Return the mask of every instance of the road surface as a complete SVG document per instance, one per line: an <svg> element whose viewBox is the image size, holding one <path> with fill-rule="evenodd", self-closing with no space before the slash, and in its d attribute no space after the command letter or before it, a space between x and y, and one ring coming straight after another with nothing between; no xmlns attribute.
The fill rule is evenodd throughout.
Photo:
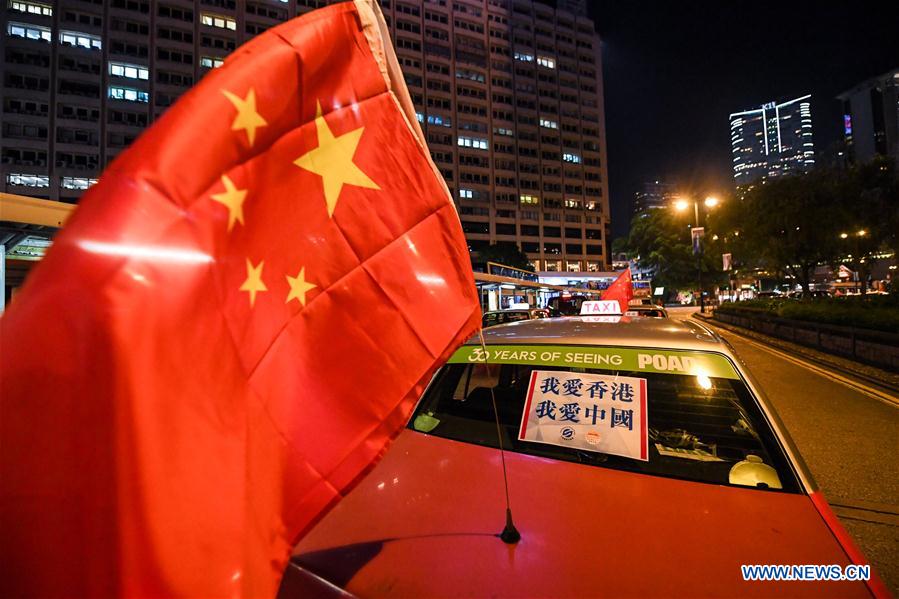
<svg viewBox="0 0 899 599"><path fill-rule="evenodd" d="M715 328L732 345L758 380L778 412L817 482L842 522L895 596L899 597L899 407L873 397L860 388L831 378L812 365L798 363L780 351L722 328ZM680 320L690 317L696 308L669 308L670 317Z"/></svg>

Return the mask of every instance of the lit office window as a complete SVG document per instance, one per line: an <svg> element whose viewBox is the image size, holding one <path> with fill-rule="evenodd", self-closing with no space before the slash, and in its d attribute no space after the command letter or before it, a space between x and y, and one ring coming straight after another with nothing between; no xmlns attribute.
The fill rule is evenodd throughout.
<svg viewBox="0 0 899 599"><path fill-rule="evenodd" d="M576 208L574 209L580 208L581 204L580 200L576 199L569 198L564 200L564 204L566 208Z"/></svg>
<svg viewBox="0 0 899 599"><path fill-rule="evenodd" d="M581 157L575 154L567 153L563 153L562 157L563 161L577 164L581 163Z"/></svg>
<svg viewBox="0 0 899 599"><path fill-rule="evenodd" d="M124 78L133 79L148 80L148 69L142 66L115 62L109 62L109 71L110 75Z"/></svg>
<svg viewBox="0 0 899 599"><path fill-rule="evenodd" d="M75 177L62 177L61 182L61 187L65 189L80 190L85 190L97 183L97 179L93 178Z"/></svg>
<svg viewBox="0 0 899 599"><path fill-rule="evenodd" d="M531 195L523 194L520 197L520 204L539 204L539 197Z"/></svg>
<svg viewBox="0 0 899 599"><path fill-rule="evenodd" d="M200 60L201 67L213 68L217 68L223 65L223 59L216 57L202 56Z"/></svg>
<svg viewBox="0 0 899 599"><path fill-rule="evenodd" d="M111 86L109 88L109 98L114 99L145 103L149 102L149 92L130 88Z"/></svg>
<svg viewBox="0 0 899 599"><path fill-rule="evenodd" d="M27 39L51 42L52 37L50 28L35 25L11 22L8 22L7 31L10 36L26 38Z"/></svg>
<svg viewBox="0 0 899 599"><path fill-rule="evenodd" d="M60 41L62 44L80 47L88 49L100 50L102 46L101 38L99 36L91 35L79 32L67 31L62 31L60 34Z"/></svg>
<svg viewBox="0 0 899 599"><path fill-rule="evenodd" d="M479 138L475 138L460 136L457 143L459 146L485 150L488 149L488 143L486 139Z"/></svg>
<svg viewBox="0 0 899 599"><path fill-rule="evenodd" d="M42 175L8 173L6 177L6 181L8 185L12 185L39 188L45 188L49 187L49 177Z"/></svg>
<svg viewBox="0 0 899 599"><path fill-rule="evenodd" d="M25 13L43 16L52 16L52 10L51 6L39 3L16 0L10 0L8 5L11 10L17 11Z"/></svg>
<svg viewBox="0 0 899 599"><path fill-rule="evenodd" d="M217 15L207 14L201 14L201 24L209 26L223 29L236 30L236 21L231 18Z"/></svg>
<svg viewBox="0 0 899 599"><path fill-rule="evenodd" d="M515 59L527 62L533 62L535 58L533 55L525 53L515 52L514 57Z"/></svg>
<svg viewBox="0 0 899 599"><path fill-rule="evenodd" d="M428 115L427 120L428 124L431 124L446 127L452 127L452 121L450 117L446 117L438 115Z"/></svg>
<svg viewBox="0 0 899 599"><path fill-rule="evenodd" d="M555 62L553 58L542 56L538 56L537 61L538 65L548 68L553 69L555 68Z"/></svg>
<svg viewBox="0 0 899 599"><path fill-rule="evenodd" d="M554 129L558 129L558 123L554 121L546 119L541 118L540 121L540 126L547 128Z"/></svg>
<svg viewBox="0 0 899 599"><path fill-rule="evenodd" d="M514 130L500 127L494 127L494 134L498 135L507 136L514 136Z"/></svg>
<svg viewBox="0 0 899 599"><path fill-rule="evenodd" d="M473 190L465 189L460 189L459 192L459 196L460 198L469 199L473 199L474 195L474 194Z"/></svg>
<svg viewBox="0 0 899 599"><path fill-rule="evenodd" d="M416 112L416 117L419 123L423 123L424 121L424 116L422 113Z"/></svg>

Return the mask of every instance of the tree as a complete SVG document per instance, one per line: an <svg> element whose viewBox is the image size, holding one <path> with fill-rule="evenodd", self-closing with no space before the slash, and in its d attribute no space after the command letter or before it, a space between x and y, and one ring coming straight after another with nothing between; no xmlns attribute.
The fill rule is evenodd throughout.
<svg viewBox="0 0 899 599"><path fill-rule="evenodd" d="M480 258L485 262L493 262L527 271L533 272L534 269L528 258L519 248L514 242L502 241L491 245L478 251Z"/></svg>
<svg viewBox="0 0 899 599"><path fill-rule="evenodd" d="M662 286L672 290L690 286L698 287L698 273L696 257L693 253L690 232L690 223L666 209L653 209L633 217L629 235L624 245L628 257L635 260L640 268L654 271L652 286ZM703 283L708 284L718 283L721 279L720 258L707 246L702 261ZM706 237L706 243L711 238Z"/></svg>
<svg viewBox="0 0 899 599"><path fill-rule="evenodd" d="M838 172L821 170L806 174L770 179L750 190L737 205L737 220L742 224L743 240L747 253L757 258L760 266L786 273L800 284L805 294L810 294L810 283L816 266L821 263L834 264L839 255L839 244L841 181Z"/></svg>
<svg viewBox="0 0 899 599"><path fill-rule="evenodd" d="M789 274L800 284L805 294L809 294L811 278L816 266L826 264L834 267L845 259L859 274L864 293L874 254L887 247L897 249L899 225L899 184L894 163L886 159L878 159L872 162L847 169L832 168L817 169L805 174L771 179L753 188L736 204L727 227L733 227L741 232L742 253L753 258L757 266Z"/></svg>
<svg viewBox="0 0 899 599"><path fill-rule="evenodd" d="M870 162L855 166L844 175L841 187L842 202L840 208L840 219L842 226L840 234L840 248L845 262L858 272L862 294L866 292L867 284L875 254L890 249L899 256L899 179L894 161L884 158L878 158Z"/></svg>
<svg viewBox="0 0 899 599"><path fill-rule="evenodd" d="M612 243L611 248L613 256L622 253L627 254L628 250L628 237L620 237L615 239Z"/></svg>

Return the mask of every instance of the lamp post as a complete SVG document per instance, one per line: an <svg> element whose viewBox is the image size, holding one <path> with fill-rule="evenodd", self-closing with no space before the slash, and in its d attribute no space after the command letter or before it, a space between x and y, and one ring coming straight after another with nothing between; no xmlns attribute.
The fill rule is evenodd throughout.
<svg viewBox="0 0 899 599"><path fill-rule="evenodd" d="M677 198L674 203L675 211L682 212L689 209L691 202L694 210L694 227L691 227L691 244L693 240L693 228L699 228L700 223L699 208L700 202L695 198L690 199L682 198ZM701 240L697 240L698 251L696 252L697 258L697 269L699 292L700 293L699 300L700 312L704 312L704 306L702 276L702 261L704 250ZM719 199L713 196L708 196L702 203L708 209L714 208L720 203Z"/></svg>

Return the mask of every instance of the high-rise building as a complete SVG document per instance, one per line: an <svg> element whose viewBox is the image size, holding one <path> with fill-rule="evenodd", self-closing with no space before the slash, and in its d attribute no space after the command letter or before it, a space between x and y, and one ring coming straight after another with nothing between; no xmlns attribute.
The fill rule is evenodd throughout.
<svg viewBox="0 0 899 599"><path fill-rule="evenodd" d="M561 9L528 0L380 0L400 62L432 154L458 204L462 224L473 252L497 241L515 241L539 270L603 270L610 264L605 244L609 213L599 37L592 21L583 14L583 2L566 2ZM4 64L0 190L73 203L96 180L103 168L206 72L221 65L225 55L257 34L292 17L329 3L324 0L71 0L6 0L6 30L1 33Z"/></svg>
<svg viewBox="0 0 899 599"><path fill-rule="evenodd" d="M642 213L650 209L662 208L670 205L675 195L675 188L673 184L662 182L658 180L644 182L643 189L635 193L634 198L634 214Z"/></svg>
<svg viewBox="0 0 899 599"><path fill-rule="evenodd" d="M868 80L837 96L843 107L843 124L845 148L850 162L868 162L876 156L891 156L899 165L899 68L879 76Z"/></svg>
<svg viewBox="0 0 899 599"><path fill-rule="evenodd" d="M805 172L814 166L815 159L813 147L810 94L783 102L769 102L758 108L730 114L730 124L733 158L734 178L737 187L744 187L763 179Z"/></svg>

